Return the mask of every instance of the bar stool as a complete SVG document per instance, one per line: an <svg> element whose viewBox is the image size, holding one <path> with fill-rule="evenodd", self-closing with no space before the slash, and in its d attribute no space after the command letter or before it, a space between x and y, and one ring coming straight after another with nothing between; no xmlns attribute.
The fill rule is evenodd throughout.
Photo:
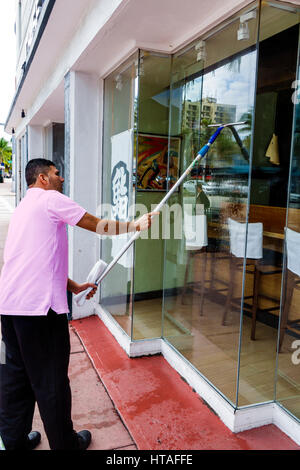
<svg viewBox="0 0 300 470"><path fill-rule="evenodd" d="M235 284L236 273L243 270L243 261L245 254L246 232L246 223L240 223L228 217L227 221L229 233L230 246L229 269L229 283L227 296L223 315L222 324L225 325L230 307L233 300L233 296ZM258 265L258 261L262 259L263 255L263 223L248 223L246 262L246 272L256 274L256 277L259 269L255 269ZM252 317L252 321L254 317L254 303L257 309L257 304L258 282L254 282L253 304ZM254 272L247 269L251 265L255 265Z"/></svg>
<svg viewBox="0 0 300 470"><path fill-rule="evenodd" d="M207 231L207 217L203 214L190 214L185 209L184 216L184 224L185 246L187 253L187 259L184 280L184 285L182 293L182 304L184 304L185 299L188 288L198 291L196 284L195 282L188 284L188 279L192 260L199 256L201 254L203 254L202 259L203 263L202 268L202 275L199 294L200 294L200 303L199 307L200 315L202 315L205 285L204 280L207 262L206 249L208 244Z"/></svg>
<svg viewBox="0 0 300 470"><path fill-rule="evenodd" d="M281 273L281 269L273 269L273 267L263 265L263 224L259 222L255 223L241 223L229 218L227 220L229 232L230 246L230 252L229 265L230 279L226 301L223 315L222 324L225 325L230 307L233 300L234 286L237 271L243 271L243 261L246 253L246 273L254 276L253 289L253 295L244 297L244 299L253 297L252 311L251 339L255 340L257 314L259 293L259 286L262 275L271 275ZM269 308L264 310L271 310L278 309L280 304L278 306ZM247 248L245 254L246 232L247 228Z"/></svg>
<svg viewBox="0 0 300 470"><path fill-rule="evenodd" d="M199 295L199 315L203 317L203 309L205 294L207 291L221 293L227 290L227 283L219 279L215 278L216 265L218 261L228 259L228 254L223 252L218 252L209 247L207 229L207 216L202 214L191 215L185 212L184 217L185 246L187 253L187 259L184 280L184 284L182 294L181 303L184 304L187 292L189 290ZM200 279L198 281L188 282L189 275L192 262L197 263L198 261L201 269ZM210 259L210 278L206 280L207 267L209 257ZM216 288L215 281L220 287ZM209 284L209 288L205 285Z"/></svg>

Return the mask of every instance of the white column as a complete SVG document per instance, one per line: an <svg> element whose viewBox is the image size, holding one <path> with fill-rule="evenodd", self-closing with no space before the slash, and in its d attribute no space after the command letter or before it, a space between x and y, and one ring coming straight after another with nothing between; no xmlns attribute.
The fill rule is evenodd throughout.
<svg viewBox="0 0 300 470"><path fill-rule="evenodd" d="M91 214L96 215L96 210L100 200L99 182L100 178L100 147L99 143L100 133L100 101L102 101L102 93L99 80L94 76L79 72L70 72L68 79L68 85L65 89L68 94L66 101L68 108L68 116L65 134L68 141L68 154L65 159L69 162L69 168L66 173L69 179L69 197L86 209ZM97 235L77 227L69 227L69 277L77 282L84 282L90 270L99 257L99 239ZM80 318L94 313L94 300L90 300L82 307L77 307L74 302L72 308L73 318ZM98 296L94 296L95 301L98 301Z"/></svg>
<svg viewBox="0 0 300 470"><path fill-rule="evenodd" d="M27 129L28 129L28 160L34 159L37 158L44 158L43 137L43 127L41 126L33 126L29 125Z"/></svg>

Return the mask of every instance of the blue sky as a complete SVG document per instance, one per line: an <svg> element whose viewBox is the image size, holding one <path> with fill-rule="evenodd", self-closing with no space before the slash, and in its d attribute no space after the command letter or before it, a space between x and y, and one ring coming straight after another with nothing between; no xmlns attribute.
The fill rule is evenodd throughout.
<svg viewBox="0 0 300 470"><path fill-rule="evenodd" d="M204 76L203 91L203 97L211 97L216 98L218 103L235 105L237 109L236 117L238 121L243 113L248 111L249 108L253 107L255 79L256 53L255 51L241 57L240 69L235 65L231 71L227 64ZM199 93L200 81L198 78L198 83L189 87L186 98L195 101L199 100Z"/></svg>
<svg viewBox="0 0 300 470"><path fill-rule="evenodd" d="M236 113L236 119L239 120L242 114L253 108L255 86L256 56L256 52L252 52L241 57L240 67L235 66L231 69L226 65L220 67L213 72L208 73L204 76L203 93L203 97L211 97L216 98L218 103L235 105L237 110ZM188 83L186 89L178 88L173 89L172 94L173 105L182 106L182 99L194 101L200 101L202 88L201 83L201 76L196 79ZM164 91L152 98L164 106L168 106L169 95L169 91ZM183 92L186 96L181 96Z"/></svg>

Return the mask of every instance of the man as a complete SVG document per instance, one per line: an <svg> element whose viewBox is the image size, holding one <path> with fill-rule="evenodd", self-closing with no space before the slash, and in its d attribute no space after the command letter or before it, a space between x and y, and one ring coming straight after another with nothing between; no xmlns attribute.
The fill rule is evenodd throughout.
<svg viewBox="0 0 300 470"><path fill-rule="evenodd" d="M204 207L204 213L207 213L207 211L210 207L210 202L207 196L204 192L201 183L198 183L197 185L196 204L202 204Z"/></svg>
<svg viewBox="0 0 300 470"><path fill-rule="evenodd" d="M28 162L26 169L27 193L15 210L10 222L4 253L4 264L0 279L0 307L2 338L5 349L5 363L0 365L0 435L7 450L32 449L40 442L40 433L31 431L35 402L37 402L51 450L86 450L91 440L91 434L86 430L75 433L71 417L71 394L68 376L68 371L70 348L68 320L67 290L77 294L89 287L94 287L87 297L91 298L96 292L97 286L89 283L79 284L68 278L68 250L66 224L79 227L102 234L112 235L150 228L152 213L144 215L137 221L129 222L107 221L93 216L62 193L63 180L53 162L43 159L35 159Z"/></svg>

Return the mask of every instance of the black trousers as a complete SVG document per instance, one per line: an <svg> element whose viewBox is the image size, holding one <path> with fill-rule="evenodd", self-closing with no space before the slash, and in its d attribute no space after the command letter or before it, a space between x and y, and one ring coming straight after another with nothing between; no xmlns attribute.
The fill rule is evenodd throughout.
<svg viewBox="0 0 300 470"><path fill-rule="evenodd" d="M68 371L70 351L70 342L67 315L59 315L50 309L47 316L1 316L2 344L4 350L1 355L0 374L0 434L7 450L24 449L28 434L31 430L35 404L37 402L40 414L51 450L70 450L78 448L78 439L71 418L71 393L68 375Z"/></svg>

